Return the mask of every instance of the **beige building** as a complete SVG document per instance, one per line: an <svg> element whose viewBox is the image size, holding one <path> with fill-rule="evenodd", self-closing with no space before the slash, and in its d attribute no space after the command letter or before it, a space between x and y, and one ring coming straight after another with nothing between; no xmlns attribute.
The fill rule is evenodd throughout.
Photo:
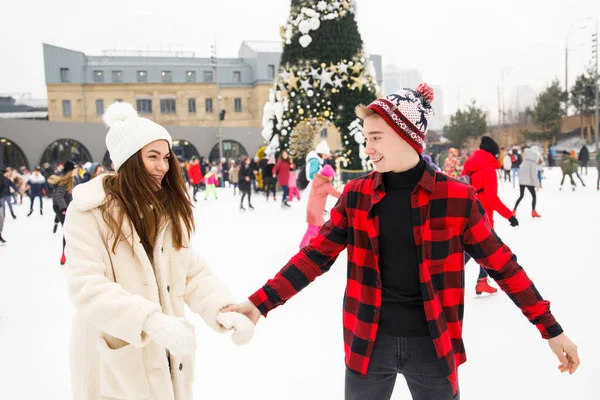
<svg viewBox="0 0 600 400"><path fill-rule="evenodd" d="M237 59L218 59L218 71L211 59L195 57L191 54L118 54L107 53L100 56L89 56L80 52L44 44L44 55L48 102L49 121L100 122L104 109L115 101L126 101L134 105L140 114L145 115L162 125L216 127L219 119L217 100L217 73L219 81L221 103L220 108L225 111L223 127L259 128L262 124L262 108L266 101L279 65L282 45L278 42L242 42Z"/></svg>

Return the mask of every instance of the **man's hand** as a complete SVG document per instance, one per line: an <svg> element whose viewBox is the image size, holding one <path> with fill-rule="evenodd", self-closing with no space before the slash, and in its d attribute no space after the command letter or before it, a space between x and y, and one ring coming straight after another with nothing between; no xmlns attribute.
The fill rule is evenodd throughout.
<svg viewBox="0 0 600 400"><path fill-rule="evenodd" d="M518 220L517 219L515 216L512 216L509 220L511 226L514 227L518 226L519 224Z"/></svg>
<svg viewBox="0 0 600 400"><path fill-rule="evenodd" d="M549 345L560 361L559 370L564 373L568 371L571 375L576 371L580 364L580 362L577 350L577 346L563 333L548 340Z"/></svg>
<svg viewBox="0 0 600 400"><path fill-rule="evenodd" d="M244 301L244 302L229 306L223 309L221 312L237 312L243 314L251 320L254 325L256 325L261 315L259 310L253 303L248 300Z"/></svg>

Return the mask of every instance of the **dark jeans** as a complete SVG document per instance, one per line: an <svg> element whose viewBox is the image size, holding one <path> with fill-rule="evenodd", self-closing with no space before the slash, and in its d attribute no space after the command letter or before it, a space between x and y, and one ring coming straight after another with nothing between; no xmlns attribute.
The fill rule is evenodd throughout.
<svg viewBox="0 0 600 400"><path fill-rule="evenodd" d="M480 265L480 270L478 279L488 278L488 274L486 270ZM464 263L466 267L466 265L472 258L469 254L465 253L465 259Z"/></svg>
<svg viewBox="0 0 600 400"><path fill-rule="evenodd" d="M285 185L286 186L282 186L283 194L282 202L286 202L288 198L289 192L289 186Z"/></svg>
<svg viewBox="0 0 600 400"><path fill-rule="evenodd" d="M31 201L30 207L30 211L32 211L33 210L34 202L36 198L39 198L40 206L40 210L44 209L43 208L43 196L42 194L38 194L40 195L30 196L30 203Z"/></svg>
<svg viewBox="0 0 600 400"><path fill-rule="evenodd" d="M414 400L444 400L459 399L460 395L454 396L451 385L447 377L448 368L445 359L439 359L436 354L432 339L428 337L397 337L378 332L366 377L346 368L345 381L345 400L386 400L391 398L396 379L399 373L403 374L406 380L410 391Z"/></svg>
<svg viewBox="0 0 600 400"><path fill-rule="evenodd" d="M14 217L14 212L11 200L11 195L10 195L0 198L0 204L5 217L7 215L6 210L6 205L7 205L12 216Z"/></svg>
<svg viewBox="0 0 600 400"><path fill-rule="evenodd" d="M518 198L514 207L514 210L518 209L517 208L524 196L525 190L526 187L530 193L532 197L532 210L535 211L536 207L536 193L535 188L534 186L530 186L520 185L520 197Z"/></svg>

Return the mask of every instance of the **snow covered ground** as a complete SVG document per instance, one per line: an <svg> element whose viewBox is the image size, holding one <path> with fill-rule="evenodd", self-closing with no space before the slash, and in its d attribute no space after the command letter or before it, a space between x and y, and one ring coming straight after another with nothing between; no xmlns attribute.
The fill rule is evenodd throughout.
<svg viewBox="0 0 600 400"><path fill-rule="evenodd" d="M513 230L502 217L497 217L497 232L516 254L544 297L552 301L552 310L569 335L578 345L583 365L574 376L562 375L557 370L558 362L546 343L504 294L484 299L475 299L474 288L478 267L472 262L467 267L467 287L464 337L469 361L460 368L460 384L463 400L548 399L600 399L600 385L592 379L600 377L600 358L597 287L600 279L598 251L600 232L600 192L595 191L596 170L591 168L585 179L589 187L572 192L567 184L562 192L558 191L560 170L547 171L537 208L544 218L534 221L530 216L531 203L528 192L517 213L521 225ZM260 321L253 342L244 348L233 345L227 336L214 333L188 310L188 315L198 328L198 345L195 387L195 399L253 399L270 400L343 399L344 366L341 315L342 299L346 273L344 252L330 271L285 305ZM17 220L7 217L4 234L7 244L0 247L0 400L70 399L68 346L73 309L67 296L62 269L59 264L61 241L60 231L53 236L51 203L46 201L46 214L27 217L28 205L16 206ZM304 232L305 198L287 211L259 196L252 196L256 212L238 212L238 200L229 190L219 189L219 200L199 201L195 213L198 230L193 243L240 300L264 284L295 252ZM499 194L511 209L519 191L504 183ZM410 399L410 394L400 376L392 399Z"/></svg>

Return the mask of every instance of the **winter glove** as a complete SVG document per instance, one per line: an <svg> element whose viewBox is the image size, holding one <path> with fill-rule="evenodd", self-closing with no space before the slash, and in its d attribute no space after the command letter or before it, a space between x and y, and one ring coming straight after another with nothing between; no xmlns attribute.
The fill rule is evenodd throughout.
<svg viewBox="0 0 600 400"><path fill-rule="evenodd" d="M237 345L243 345L249 343L253 336L255 327L251 320L244 315L236 312L224 312L217 315L217 321L226 328L235 330L232 336L232 341Z"/></svg>
<svg viewBox="0 0 600 400"><path fill-rule="evenodd" d="M189 356L195 354L196 348L196 339L194 334L193 327L187 320L169 316L160 312L153 312L146 320L142 328L152 340L169 350L174 356Z"/></svg>
<svg viewBox="0 0 600 400"><path fill-rule="evenodd" d="M517 219L515 216L512 216L509 220L511 226L514 227L518 226L519 224L518 220Z"/></svg>

